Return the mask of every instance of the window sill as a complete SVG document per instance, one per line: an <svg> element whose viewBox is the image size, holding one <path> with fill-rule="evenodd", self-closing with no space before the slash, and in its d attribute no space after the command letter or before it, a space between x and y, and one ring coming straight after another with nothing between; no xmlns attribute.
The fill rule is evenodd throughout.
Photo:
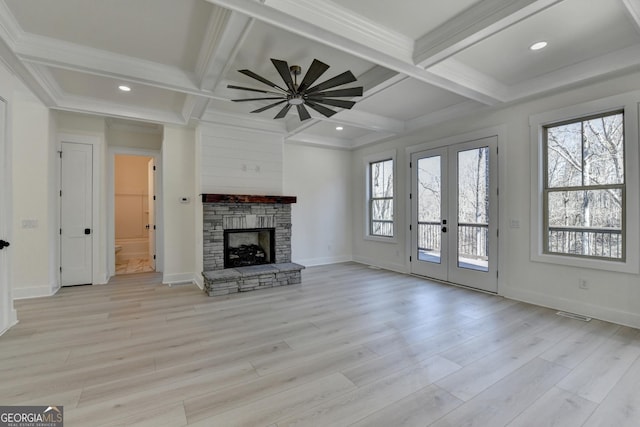
<svg viewBox="0 0 640 427"><path fill-rule="evenodd" d="M397 237L393 236L394 237L388 237L369 235L365 235L363 240L380 242L387 243L397 243Z"/></svg>
<svg viewBox="0 0 640 427"><path fill-rule="evenodd" d="M640 273L639 266L628 261L623 262L617 261L612 261L596 259L584 259L570 256L543 254L535 254L531 256L531 261L546 263L578 268L591 269L615 272L624 273L636 274Z"/></svg>

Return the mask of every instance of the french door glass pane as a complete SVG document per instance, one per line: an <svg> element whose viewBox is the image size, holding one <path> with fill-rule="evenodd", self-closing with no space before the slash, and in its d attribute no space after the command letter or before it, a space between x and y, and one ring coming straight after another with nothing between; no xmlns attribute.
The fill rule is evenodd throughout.
<svg viewBox="0 0 640 427"><path fill-rule="evenodd" d="M458 267L488 272L489 223L489 147L480 147L480 148L458 152L458 166L457 170L458 180L458 215L457 246L458 251L457 261Z"/></svg>
<svg viewBox="0 0 640 427"><path fill-rule="evenodd" d="M418 160L418 254L419 260L437 263L441 263L441 217L442 213L441 180L442 175L441 166L441 156L432 156L434 157L423 158Z"/></svg>

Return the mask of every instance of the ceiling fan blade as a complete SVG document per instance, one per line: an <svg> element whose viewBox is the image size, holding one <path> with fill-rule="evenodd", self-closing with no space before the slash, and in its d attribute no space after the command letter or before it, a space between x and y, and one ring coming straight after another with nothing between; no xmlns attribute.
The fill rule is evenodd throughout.
<svg viewBox="0 0 640 427"><path fill-rule="evenodd" d="M311 97L307 99L313 102L339 107L347 109L351 109L355 105L355 101L349 101L333 99L323 98L319 98Z"/></svg>
<svg viewBox="0 0 640 427"><path fill-rule="evenodd" d="M305 102L308 106L327 117L331 117L333 115L337 113L337 111L332 110L316 103L312 101L306 100Z"/></svg>
<svg viewBox="0 0 640 427"><path fill-rule="evenodd" d="M302 92L317 80L330 66L316 59L314 59L309 69L305 75L303 79L298 88L298 92Z"/></svg>
<svg viewBox="0 0 640 427"><path fill-rule="evenodd" d="M313 97L345 97L362 96L363 92L363 87L352 87L354 88L349 88L327 91L321 92L309 93L308 96Z"/></svg>
<svg viewBox="0 0 640 427"><path fill-rule="evenodd" d="M285 102L286 102L286 99L285 99L278 102L276 102L252 111L249 113L259 113L267 110Z"/></svg>
<svg viewBox="0 0 640 427"><path fill-rule="evenodd" d="M347 71L326 81L308 89L304 92L309 94L315 92L322 91L322 90L331 88L345 84L357 81L356 77L349 71Z"/></svg>
<svg viewBox="0 0 640 427"><path fill-rule="evenodd" d="M311 118L311 117L308 111L304 106L303 104L297 104L296 106L298 111L298 115L299 115L301 121L303 121Z"/></svg>
<svg viewBox="0 0 640 427"><path fill-rule="evenodd" d="M274 118L275 119L280 119L285 117L290 108L291 108L292 104L288 104L284 106L280 111Z"/></svg>
<svg viewBox="0 0 640 427"><path fill-rule="evenodd" d="M244 87L240 86L232 85L227 85L227 88L235 89L244 90L262 93L268 93L281 95L279 94L281 93L277 92L271 91L253 88Z"/></svg>
<svg viewBox="0 0 640 427"><path fill-rule="evenodd" d="M292 93L296 93L293 80L291 76L291 72L288 65L286 61L270 58L273 64L291 92Z"/></svg>
<svg viewBox="0 0 640 427"><path fill-rule="evenodd" d="M259 100L281 100L284 98L281 96L279 97L266 97L254 98L238 99L234 99L230 101L237 102L257 101Z"/></svg>
<svg viewBox="0 0 640 427"><path fill-rule="evenodd" d="M284 92L286 92L286 90L272 82L266 79L247 69L242 69L244 70L239 70L239 72L244 74L257 80L265 84L274 88L276 88Z"/></svg>

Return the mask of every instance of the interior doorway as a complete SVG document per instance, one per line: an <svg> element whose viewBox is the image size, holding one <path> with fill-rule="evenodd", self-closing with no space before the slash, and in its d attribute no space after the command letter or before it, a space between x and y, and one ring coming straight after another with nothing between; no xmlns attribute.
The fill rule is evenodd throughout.
<svg viewBox="0 0 640 427"><path fill-rule="evenodd" d="M114 158L114 184L115 240L114 244L115 260L115 275L156 271L156 229L155 160L153 156L122 154L116 154Z"/></svg>

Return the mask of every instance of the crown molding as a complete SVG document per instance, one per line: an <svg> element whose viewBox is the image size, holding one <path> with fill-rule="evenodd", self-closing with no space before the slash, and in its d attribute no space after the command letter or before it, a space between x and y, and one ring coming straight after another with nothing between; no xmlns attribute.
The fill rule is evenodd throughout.
<svg viewBox="0 0 640 427"><path fill-rule="evenodd" d="M482 40L507 28L512 25L564 0L484 0L476 3L457 16L442 24L416 41L413 59L415 63L427 68L448 58Z"/></svg>

